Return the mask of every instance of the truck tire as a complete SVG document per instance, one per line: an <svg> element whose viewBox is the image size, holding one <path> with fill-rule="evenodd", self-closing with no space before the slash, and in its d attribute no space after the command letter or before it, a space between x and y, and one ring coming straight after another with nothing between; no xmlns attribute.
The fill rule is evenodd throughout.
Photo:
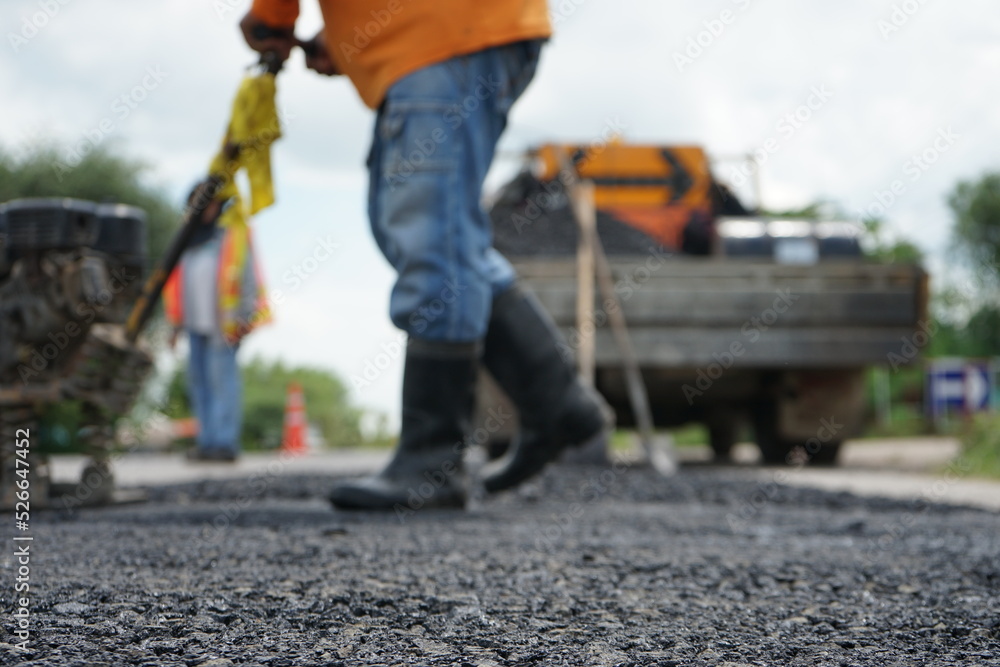
<svg viewBox="0 0 1000 667"><path fill-rule="evenodd" d="M774 465L786 464L792 445L778 436L778 418L777 402L771 398L756 402L751 408L751 420L756 443L761 453L762 460L765 464Z"/></svg>
<svg viewBox="0 0 1000 667"><path fill-rule="evenodd" d="M810 456L809 463L816 466L833 466L837 465L837 461L840 451L842 445L842 441L831 441L823 444L818 451Z"/></svg>
<svg viewBox="0 0 1000 667"><path fill-rule="evenodd" d="M779 439L768 441L763 445L758 439L758 446L761 452L763 464L771 465L784 465L788 463L788 459L793 447L788 443Z"/></svg>
<svg viewBox="0 0 1000 667"><path fill-rule="evenodd" d="M739 420L735 411L726 409L719 409L711 412L705 422L708 430L709 442L716 462L725 462L730 460L732 449L736 442L739 424Z"/></svg>
<svg viewBox="0 0 1000 667"><path fill-rule="evenodd" d="M495 460L501 458L507 451L511 444L510 438L502 437L490 438L486 444L486 449L488 460Z"/></svg>

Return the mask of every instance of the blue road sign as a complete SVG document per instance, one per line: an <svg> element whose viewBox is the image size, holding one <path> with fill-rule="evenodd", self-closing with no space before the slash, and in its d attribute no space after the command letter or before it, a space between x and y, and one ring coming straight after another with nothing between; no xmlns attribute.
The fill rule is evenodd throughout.
<svg viewBox="0 0 1000 667"><path fill-rule="evenodd" d="M994 392L992 365L989 361L948 358L932 360L928 368L927 385L927 404L934 417L953 412L973 413L990 409Z"/></svg>

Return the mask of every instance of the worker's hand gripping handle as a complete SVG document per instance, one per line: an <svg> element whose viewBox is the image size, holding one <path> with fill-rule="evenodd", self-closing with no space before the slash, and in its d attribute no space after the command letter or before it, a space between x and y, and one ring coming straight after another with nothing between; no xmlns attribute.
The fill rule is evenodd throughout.
<svg viewBox="0 0 1000 667"><path fill-rule="evenodd" d="M250 27L248 43L261 45L264 49L260 54L259 64L265 71L276 74L280 71L289 55L292 47L298 44L298 40L286 30L275 29L263 24L258 23Z"/></svg>
<svg viewBox="0 0 1000 667"><path fill-rule="evenodd" d="M303 49L307 67L321 74L328 75L336 75L340 73L330 57L325 45L324 30L319 31L312 39L302 40L295 36L292 28L276 28L262 22L251 14L246 14L240 25L249 46L260 53L260 65L268 72L277 73L290 55L292 49L296 47Z"/></svg>

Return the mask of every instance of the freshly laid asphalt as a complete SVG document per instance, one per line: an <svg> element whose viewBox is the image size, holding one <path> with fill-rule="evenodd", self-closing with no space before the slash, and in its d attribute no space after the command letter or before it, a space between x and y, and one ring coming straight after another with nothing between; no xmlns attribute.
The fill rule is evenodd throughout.
<svg viewBox="0 0 1000 667"><path fill-rule="evenodd" d="M669 479L640 464L620 463L614 468L559 465L519 490L475 501L467 512L419 510L397 514L336 513L322 499L334 476L309 458L294 463L191 468L202 473L168 476L166 463L147 503L109 508L33 512L31 530L29 651L14 649L13 586L18 573L12 516L0 524L3 607L0 662L29 665L800 665L1000 665L1000 513L984 500L977 507L942 503L947 490L964 486L946 468L921 472L926 484L906 497L891 498L801 486L805 470L688 464ZM118 462L121 484L126 475L132 460Z"/></svg>

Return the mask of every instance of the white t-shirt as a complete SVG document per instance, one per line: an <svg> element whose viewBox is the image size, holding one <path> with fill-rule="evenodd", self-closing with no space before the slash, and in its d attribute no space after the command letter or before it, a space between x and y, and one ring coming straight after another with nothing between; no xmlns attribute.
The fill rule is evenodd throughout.
<svg viewBox="0 0 1000 667"><path fill-rule="evenodd" d="M206 335L213 335L219 332L218 315L218 288L217 284L219 255L221 244L221 235L217 234L213 239L187 250L183 257L183 268L184 327L191 332Z"/></svg>

